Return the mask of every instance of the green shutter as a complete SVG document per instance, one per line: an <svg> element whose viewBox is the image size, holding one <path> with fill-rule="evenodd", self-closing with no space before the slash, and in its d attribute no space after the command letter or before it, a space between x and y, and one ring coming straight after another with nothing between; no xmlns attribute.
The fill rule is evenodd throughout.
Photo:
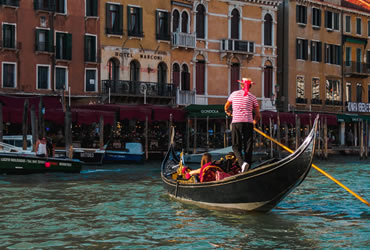
<svg viewBox="0 0 370 250"><path fill-rule="evenodd" d="M119 17L119 34L121 34L122 36L123 32L123 6L121 5L119 5L119 15L118 13Z"/></svg>
<svg viewBox="0 0 370 250"><path fill-rule="evenodd" d="M129 36L131 32L130 28L131 30L131 23L130 21L131 19L130 6L127 6L127 26L128 34Z"/></svg>
<svg viewBox="0 0 370 250"><path fill-rule="evenodd" d="M138 19L139 23L139 32L140 36L143 36L143 21L142 8L138 8L138 17L139 21Z"/></svg>
<svg viewBox="0 0 370 250"><path fill-rule="evenodd" d="M85 34L84 39L84 58L85 62L88 61L88 50L87 52L88 45L87 47L88 42L88 38Z"/></svg>
<svg viewBox="0 0 370 250"><path fill-rule="evenodd" d="M329 27L328 26L328 13L329 12L325 11L325 28Z"/></svg>
<svg viewBox="0 0 370 250"><path fill-rule="evenodd" d="M98 16L98 5L97 1L99 0L93 0L92 7L92 12L93 16Z"/></svg>
<svg viewBox="0 0 370 250"><path fill-rule="evenodd" d="M108 29L110 28L109 21L109 12L110 14L109 9L110 4L108 3L105 4L106 8L106 25L105 23L106 30L106 34L109 34L110 32Z"/></svg>
<svg viewBox="0 0 370 250"><path fill-rule="evenodd" d="M47 39L47 51L50 52L54 52L53 39L53 32L54 34L53 30L48 30L47 33L48 34Z"/></svg>
<svg viewBox="0 0 370 250"><path fill-rule="evenodd" d="M319 42L317 43L318 57L319 58L317 58L320 63L322 60L322 44L323 43Z"/></svg>
<svg viewBox="0 0 370 250"><path fill-rule="evenodd" d="M66 41L67 39L66 54L66 59L68 60L72 60L72 34L67 34Z"/></svg>
<svg viewBox="0 0 370 250"><path fill-rule="evenodd" d="M60 47L59 49L60 43L59 44L61 33L56 33L56 59L62 59L62 55L60 53Z"/></svg>
<svg viewBox="0 0 370 250"><path fill-rule="evenodd" d="M296 5L296 21L298 24L299 20L299 7L300 6Z"/></svg>
<svg viewBox="0 0 370 250"><path fill-rule="evenodd" d="M96 62L96 41L95 37L92 36L90 37L92 46L91 47L92 50L91 53L92 56L91 61Z"/></svg>

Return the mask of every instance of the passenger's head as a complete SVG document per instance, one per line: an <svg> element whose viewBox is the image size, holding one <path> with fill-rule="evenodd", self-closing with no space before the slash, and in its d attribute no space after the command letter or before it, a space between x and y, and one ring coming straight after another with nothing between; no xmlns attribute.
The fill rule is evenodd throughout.
<svg viewBox="0 0 370 250"><path fill-rule="evenodd" d="M207 153L204 153L202 157L201 164L202 165L206 164L207 163L212 161L212 157L211 154Z"/></svg>

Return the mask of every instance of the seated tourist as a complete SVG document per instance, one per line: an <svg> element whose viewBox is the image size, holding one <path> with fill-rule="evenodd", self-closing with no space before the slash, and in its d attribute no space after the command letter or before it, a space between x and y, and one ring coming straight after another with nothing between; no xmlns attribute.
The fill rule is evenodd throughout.
<svg viewBox="0 0 370 250"><path fill-rule="evenodd" d="M200 165L201 167L195 170L190 171L189 174L190 176L199 175L202 167L207 164L211 164L212 160L212 158L211 154L210 154L206 152L206 153L203 154Z"/></svg>

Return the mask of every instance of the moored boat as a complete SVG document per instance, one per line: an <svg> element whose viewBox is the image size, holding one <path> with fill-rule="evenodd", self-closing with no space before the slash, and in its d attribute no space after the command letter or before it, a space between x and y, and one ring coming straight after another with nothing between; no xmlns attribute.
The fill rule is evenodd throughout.
<svg viewBox="0 0 370 250"><path fill-rule="evenodd" d="M78 173L81 171L81 162L77 160L65 158L41 157L36 156L34 152L19 150L15 147L4 143L0 143L0 147L3 149L0 152L0 174L23 174L42 173L55 172Z"/></svg>
<svg viewBox="0 0 370 250"><path fill-rule="evenodd" d="M162 162L161 171L161 177L165 188L169 195L175 199L196 204L200 206L225 209L247 211L257 211L266 212L275 207L278 203L298 186L305 178L311 168L315 145L315 140L318 121L317 117L312 129L306 139L295 152L282 159L273 158L266 161L246 172L230 175L223 179L205 182L192 182L182 178L178 178L178 169L182 166L182 162L175 152L171 144L169 151Z"/></svg>
<svg viewBox="0 0 370 250"><path fill-rule="evenodd" d="M109 148L105 149L104 162L108 162L112 163L117 162L139 162L143 160L144 156L144 152L142 148L142 143L130 142L125 143L123 150L122 148Z"/></svg>

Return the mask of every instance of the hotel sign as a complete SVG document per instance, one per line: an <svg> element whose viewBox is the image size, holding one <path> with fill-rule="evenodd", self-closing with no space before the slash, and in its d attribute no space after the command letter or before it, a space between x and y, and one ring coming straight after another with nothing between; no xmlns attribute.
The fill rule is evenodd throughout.
<svg viewBox="0 0 370 250"><path fill-rule="evenodd" d="M348 102L347 110L350 112L370 112L370 103L360 103L352 102Z"/></svg>

